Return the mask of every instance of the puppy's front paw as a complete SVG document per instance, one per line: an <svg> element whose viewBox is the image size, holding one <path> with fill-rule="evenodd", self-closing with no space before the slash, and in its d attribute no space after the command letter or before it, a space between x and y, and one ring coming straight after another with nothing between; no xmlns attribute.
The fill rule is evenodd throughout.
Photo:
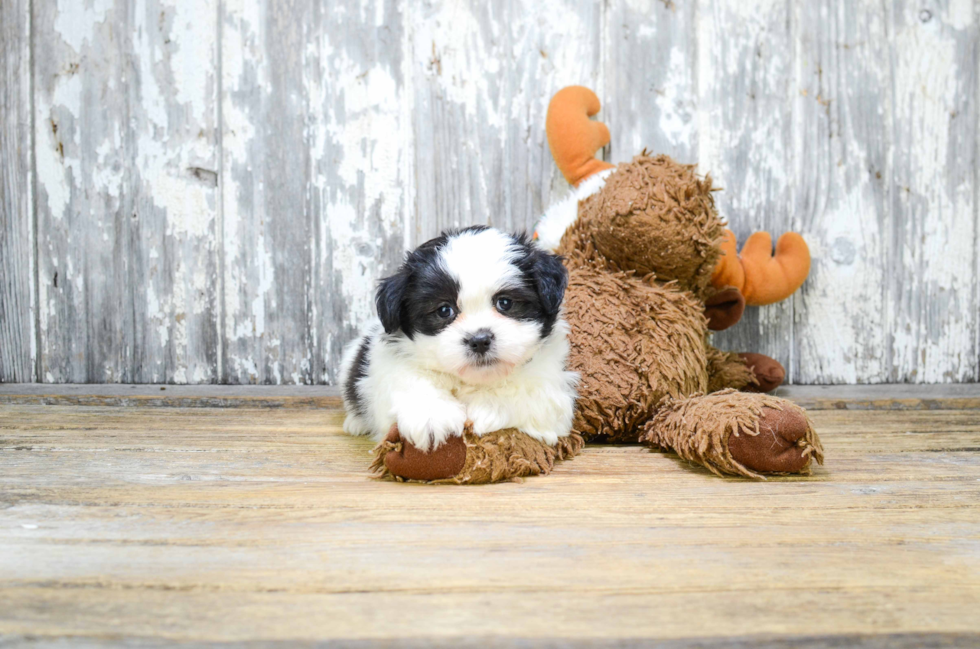
<svg viewBox="0 0 980 649"><path fill-rule="evenodd" d="M569 430L556 430L531 427L529 426L522 430L529 436L549 446L555 446L561 437L568 436Z"/></svg>
<svg viewBox="0 0 980 649"><path fill-rule="evenodd" d="M444 400L433 401L427 400L403 408L397 414L397 425L401 436L422 452L427 452L437 447L450 436L462 436L466 420L466 412L463 406L456 401Z"/></svg>
<svg viewBox="0 0 980 649"><path fill-rule="evenodd" d="M467 407L467 417L472 423L472 427L473 433L479 436L502 429L507 427L507 418L505 413L489 404L477 403L470 403Z"/></svg>

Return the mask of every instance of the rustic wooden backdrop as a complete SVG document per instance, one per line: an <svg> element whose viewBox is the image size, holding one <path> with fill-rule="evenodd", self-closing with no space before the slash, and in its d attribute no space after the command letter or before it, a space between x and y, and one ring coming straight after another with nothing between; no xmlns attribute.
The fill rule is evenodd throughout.
<svg viewBox="0 0 980 649"><path fill-rule="evenodd" d="M543 129L547 100L556 89L575 82L596 88L614 138L604 157L623 161L645 147L702 165L724 188L718 204L741 238L757 228L803 231L815 255L811 278L793 300L749 313L736 330L717 337L727 347L767 352L786 363L793 383L976 381L980 372L977 179L980 8L970 0L568 0L476 2L384 0L330 3L307 0L1 0L0 5L0 381L318 383L335 381L342 346L371 314L375 279L394 268L403 251L452 224L487 223L506 228L529 228L550 202L567 191L548 152Z"/></svg>

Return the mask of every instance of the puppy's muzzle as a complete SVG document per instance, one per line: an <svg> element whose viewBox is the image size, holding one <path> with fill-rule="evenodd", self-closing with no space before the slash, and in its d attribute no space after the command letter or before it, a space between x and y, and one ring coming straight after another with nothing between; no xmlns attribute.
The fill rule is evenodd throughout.
<svg viewBox="0 0 980 649"><path fill-rule="evenodd" d="M494 339L494 334L488 329L483 328L477 331L465 339L465 343L468 349L474 354L481 357L485 356L491 349Z"/></svg>

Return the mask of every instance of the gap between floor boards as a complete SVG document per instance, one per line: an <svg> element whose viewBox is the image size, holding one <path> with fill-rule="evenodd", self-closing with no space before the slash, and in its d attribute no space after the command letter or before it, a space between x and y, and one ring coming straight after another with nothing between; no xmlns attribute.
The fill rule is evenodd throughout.
<svg viewBox="0 0 980 649"><path fill-rule="evenodd" d="M47 384L0 384L0 404L37 405L180 407L241 407L335 409L342 407L342 400L337 386L195 385ZM915 385L911 384L883 384L879 385L786 386L776 389L775 394L793 401L810 410L951 410L980 409L980 384Z"/></svg>

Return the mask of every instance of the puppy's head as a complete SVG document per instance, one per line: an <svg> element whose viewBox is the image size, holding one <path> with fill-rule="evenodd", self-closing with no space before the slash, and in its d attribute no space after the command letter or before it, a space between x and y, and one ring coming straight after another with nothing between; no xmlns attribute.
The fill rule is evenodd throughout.
<svg viewBox="0 0 980 649"><path fill-rule="evenodd" d="M408 255L398 272L382 281L376 296L378 313L387 334L403 332L405 345L416 361L431 369L453 374L468 383L484 383L502 378L527 361L554 330L567 282L567 274L559 257L537 248L526 235L510 235L491 228L479 226L444 234L423 244Z"/></svg>

